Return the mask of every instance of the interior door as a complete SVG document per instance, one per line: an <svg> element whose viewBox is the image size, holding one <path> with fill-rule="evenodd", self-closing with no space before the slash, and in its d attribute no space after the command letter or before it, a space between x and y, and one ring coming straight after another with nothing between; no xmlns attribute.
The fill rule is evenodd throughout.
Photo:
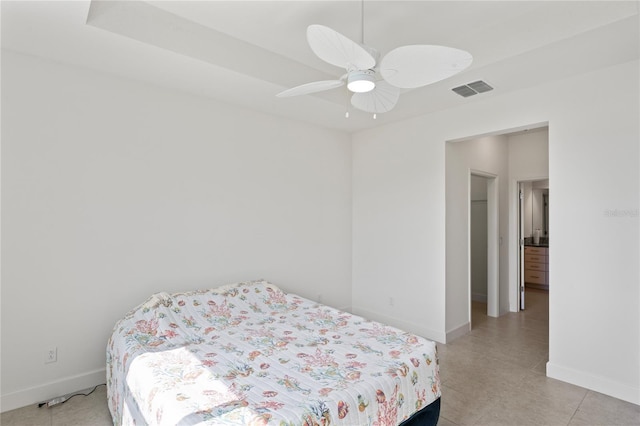
<svg viewBox="0 0 640 426"><path fill-rule="evenodd" d="M518 185L518 237L519 257L518 265L519 277L519 295L520 301L519 305L521 310L525 310L525 293L524 270L524 219L524 197L521 182Z"/></svg>

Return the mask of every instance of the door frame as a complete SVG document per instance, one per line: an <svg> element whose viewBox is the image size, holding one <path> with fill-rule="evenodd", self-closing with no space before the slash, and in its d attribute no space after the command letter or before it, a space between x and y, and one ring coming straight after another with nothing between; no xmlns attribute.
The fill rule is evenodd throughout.
<svg viewBox="0 0 640 426"><path fill-rule="evenodd" d="M523 181L518 181L517 185L518 193L518 205L517 209L518 213L518 229L517 233L518 243L517 242L518 250L518 285L519 287L517 292L518 302L517 301L518 310L525 310L525 293L524 270L524 194L522 186Z"/></svg>
<svg viewBox="0 0 640 426"><path fill-rule="evenodd" d="M472 290L471 285L471 184L471 175L482 177L487 180L487 316L495 317L499 317L499 249L500 245L499 226L499 179L498 175L485 171L474 169L469 169L468 174L468 212L467 216L468 222L467 226L468 232L467 250L468 268L468 315L470 326L472 326L471 303Z"/></svg>
<svg viewBox="0 0 640 426"><path fill-rule="evenodd" d="M525 177L517 177L512 179L510 183L510 216L513 220L509 235L509 263L515 267L509 269L513 271L509 276L510 312L521 312L521 298L520 291L521 282L524 287L524 278L522 277L524 268L524 259L520 254L520 238L525 239L520 228L519 212L519 196L521 183L548 180L550 176L546 175L545 176Z"/></svg>

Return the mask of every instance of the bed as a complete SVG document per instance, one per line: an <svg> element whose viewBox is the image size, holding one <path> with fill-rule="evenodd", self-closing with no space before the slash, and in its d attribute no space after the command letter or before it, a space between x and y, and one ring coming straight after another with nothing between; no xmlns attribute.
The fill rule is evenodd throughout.
<svg viewBox="0 0 640 426"><path fill-rule="evenodd" d="M284 292L274 285L262 280L229 285L215 289L173 294L161 293L154 295L117 322L107 345L107 387L109 408L115 425L149 424L168 425L276 425L280 426L347 425L435 425L438 419L441 393L435 342Z"/></svg>

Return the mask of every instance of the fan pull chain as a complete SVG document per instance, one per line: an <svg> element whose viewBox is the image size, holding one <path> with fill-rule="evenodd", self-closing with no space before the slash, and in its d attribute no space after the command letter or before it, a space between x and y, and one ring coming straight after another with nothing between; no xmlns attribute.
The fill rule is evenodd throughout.
<svg viewBox="0 0 640 426"><path fill-rule="evenodd" d="M348 98L346 98L345 105L345 119L348 119L350 116L349 108L350 104L348 100Z"/></svg>

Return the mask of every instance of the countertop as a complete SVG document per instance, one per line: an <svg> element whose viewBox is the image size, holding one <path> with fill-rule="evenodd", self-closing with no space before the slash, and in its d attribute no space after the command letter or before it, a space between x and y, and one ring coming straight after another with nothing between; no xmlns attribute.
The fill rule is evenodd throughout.
<svg viewBox="0 0 640 426"><path fill-rule="evenodd" d="M524 244L525 246L536 247L549 247L549 238L547 237L541 237L539 242L538 244L534 244L532 236L524 239Z"/></svg>

